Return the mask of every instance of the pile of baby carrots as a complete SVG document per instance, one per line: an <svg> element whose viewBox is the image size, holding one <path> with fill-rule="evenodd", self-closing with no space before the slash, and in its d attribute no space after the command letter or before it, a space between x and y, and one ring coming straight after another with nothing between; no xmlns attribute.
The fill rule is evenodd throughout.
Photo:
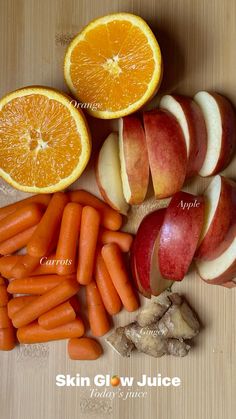
<svg viewBox="0 0 236 419"><path fill-rule="evenodd" d="M68 352L71 359L97 359L102 353L101 345L94 338L84 337L85 327L81 317L78 293L81 287L85 287L87 314L91 332L94 337L101 337L110 330L110 316L117 314L123 307L130 312L137 309L139 304L128 274L124 252L129 252L133 239L130 234L119 231L122 225L122 216L96 197L84 190L76 190L65 193L59 192L52 195L48 194L35 195L0 209L0 350L12 350L17 342L27 344L63 339L70 339L68 343ZM22 249L27 249L23 254L18 254Z"/></svg>

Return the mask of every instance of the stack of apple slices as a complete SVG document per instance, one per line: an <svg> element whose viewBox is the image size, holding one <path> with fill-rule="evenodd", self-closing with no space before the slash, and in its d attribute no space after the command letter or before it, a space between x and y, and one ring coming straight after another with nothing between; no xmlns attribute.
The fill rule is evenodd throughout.
<svg viewBox="0 0 236 419"><path fill-rule="evenodd" d="M160 102L160 109L149 111L143 113L143 123L138 115L127 116L119 120L119 134L113 133L105 140L97 158L96 172L97 182L102 196L113 208L126 215L130 204L141 204L144 200L147 192L149 181L149 168L151 175L154 192L157 199L168 198L180 191L186 179L196 175L211 176L223 170L230 163L236 144L236 119L234 110L230 102L220 94L201 91L196 94L194 98L178 95L164 95Z"/></svg>
<svg viewBox="0 0 236 419"><path fill-rule="evenodd" d="M194 258L198 274L206 282L231 288L236 287L236 183L218 175L214 177L203 196L195 196L185 192L179 192L175 194L167 208L154 211L146 216L141 223L133 243L131 254L131 266L133 275L137 288L144 296L159 295L162 291L170 286L173 281L181 281L187 273Z"/></svg>

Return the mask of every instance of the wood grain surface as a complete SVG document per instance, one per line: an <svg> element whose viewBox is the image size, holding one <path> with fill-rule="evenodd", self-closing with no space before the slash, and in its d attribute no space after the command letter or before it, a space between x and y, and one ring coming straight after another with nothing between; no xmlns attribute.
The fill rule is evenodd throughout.
<svg viewBox="0 0 236 419"><path fill-rule="evenodd" d="M78 362L69 360L66 351L66 342L57 342L46 344L18 347L10 353L0 353L0 416L4 419L49 419L100 418L201 419L234 419L236 410L236 328L235 324L236 291L205 284L192 271L182 283L173 288L184 293L199 315L203 326L202 331L195 341L195 345L188 357L181 359L170 357L156 359L135 353L130 359L122 359L101 341L104 347L104 356L95 362ZM161 93L173 91L191 95L201 89L213 89L227 95L236 106L236 85L235 80L236 58L235 46L236 34L236 0L42 0L0 0L0 95L26 85L45 85L67 90L63 79L63 59L68 42L90 20L105 14L120 11L132 12L140 15L149 22L160 43L163 54L165 70ZM92 377L97 374L115 374L140 378L142 374L180 377L182 384L177 388L146 388L147 396L143 399L136 398L124 401L117 398L113 400L90 398L89 388L60 388L55 385L56 374L77 374ZM132 209L125 229L134 232L143 214L163 204L150 197L141 207ZM90 119L93 135L93 148L95 152L100 142L117 123ZM2 181L0 187L0 207L26 195L15 191ZM82 186L98 194L91 163L87 171L73 187ZM196 193L202 192L208 180L194 179L185 189ZM122 312L114 321L120 325L133 319L133 315ZM236 179L236 158L224 174Z"/></svg>

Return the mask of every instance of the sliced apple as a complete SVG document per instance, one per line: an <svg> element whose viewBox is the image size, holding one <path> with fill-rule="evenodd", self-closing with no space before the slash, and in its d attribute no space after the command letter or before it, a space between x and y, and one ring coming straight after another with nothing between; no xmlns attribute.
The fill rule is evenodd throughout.
<svg viewBox="0 0 236 419"><path fill-rule="evenodd" d="M157 239L164 217L165 209L160 209L148 214L141 223L138 230L133 243L133 249L131 253L131 264L134 277L136 284L138 284L138 289L144 296L157 295L170 286L171 282L161 277L156 266L156 251L155 253Z"/></svg>
<svg viewBox="0 0 236 419"><path fill-rule="evenodd" d="M119 120L119 144L121 167L121 175L124 195L127 202L131 204L140 204L144 201L147 191L149 180L149 163L144 131L141 122L137 116L127 116Z"/></svg>
<svg viewBox="0 0 236 419"><path fill-rule="evenodd" d="M226 282L227 283L221 284L221 286L231 289L231 288L235 288L236 286L236 279L234 279L234 280Z"/></svg>
<svg viewBox="0 0 236 419"><path fill-rule="evenodd" d="M160 241L158 254L160 271L165 278L179 281L183 279L189 268L195 252L203 224L204 216L204 200L202 196L195 196L185 192L178 192L173 197L167 209L160 232Z"/></svg>
<svg viewBox="0 0 236 419"><path fill-rule="evenodd" d="M184 137L180 126L176 118L166 111L162 110L154 110L152 111L144 112L144 125L148 152L149 162L153 184L155 195L158 199L170 197L175 193L180 190L183 185L186 176L187 164L187 152Z"/></svg>
<svg viewBox="0 0 236 419"><path fill-rule="evenodd" d="M233 241L229 245L227 248L221 255L214 259L206 261L207 260L197 260L196 263L197 270L200 276L205 282L218 285L224 284L233 280L236 276L236 236Z"/></svg>
<svg viewBox="0 0 236 419"><path fill-rule="evenodd" d="M194 99L201 109L205 120L207 132L207 149L205 159L199 173L202 177L211 176L219 172L225 168L229 163L235 150L236 140L236 118L234 110L230 102L224 97L216 93L212 93L204 91L199 91L194 97Z"/></svg>
<svg viewBox="0 0 236 419"><path fill-rule="evenodd" d="M134 240L131 247L130 256L130 263L132 275L134 282L134 284L136 288L143 296L147 298L151 298L151 290L149 289L145 290L141 284L137 270L136 264L135 251L135 242Z"/></svg>
<svg viewBox="0 0 236 419"><path fill-rule="evenodd" d="M160 271L159 264L158 256L158 252L160 244L160 231L159 233L154 244L154 245L151 258L150 281L150 286L152 295L157 296L159 295L173 284L173 281L167 279L163 277Z"/></svg>
<svg viewBox="0 0 236 419"><path fill-rule="evenodd" d="M207 260L212 259L220 255L227 248L229 243L233 241L236 218L235 219L236 209L236 184L222 176L216 175L204 193L206 207L203 227L195 256L198 259L202 259Z"/></svg>
<svg viewBox="0 0 236 419"><path fill-rule="evenodd" d="M206 155L207 135L205 122L200 107L190 97L178 95L164 95L160 102L160 108L167 110L173 115L174 115L180 125L183 132L186 145L188 161L187 170L187 177L197 175L203 164Z"/></svg>
<svg viewBox="0 0 236 419"><path fill-rule="evenodd" d="M124 197L122 186L121 176L121 172L119 154L119 141L117 133L111 133L104 142L99 152L96 164L95 170L97 183L101 194L104 200L114 209L125 215L127 214L129 207Z"/></svg>

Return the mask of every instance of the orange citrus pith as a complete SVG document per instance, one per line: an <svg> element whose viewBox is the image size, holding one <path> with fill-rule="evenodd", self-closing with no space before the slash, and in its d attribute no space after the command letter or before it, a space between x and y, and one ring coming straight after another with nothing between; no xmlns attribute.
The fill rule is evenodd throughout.
<svg viewBox="0 0 236 419"><path fill-rule="evenodd" d="M85 168L90 156L91 149L90 138L85 119L81 111L75 108L66 96L52 89L40 87L28 87L11 93L0 100L0 174L5 180L18 189L29 192L52 192L63 189L77 179Z"/></svg>
<svg viewBox="0 0 236 419"><path fill-rule="evenodd" d="M96 117L106 119L117 118L131 113L137 110L153 96L157 90L161 80L162 70L162 62L160 48L154 35L145 21L140 17L127 13L119 13L99 18L92 22L78 34L69 46L65 57L64 70L65 78L69 88L73 94L80 102L85 103L89 113Z"/></svg>

